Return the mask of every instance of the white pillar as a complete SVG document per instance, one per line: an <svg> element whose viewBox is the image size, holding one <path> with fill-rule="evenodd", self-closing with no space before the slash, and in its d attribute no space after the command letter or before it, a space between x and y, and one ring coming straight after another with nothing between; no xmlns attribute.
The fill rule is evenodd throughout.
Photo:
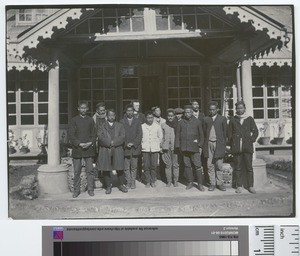
<svg viewBox="0 0 300 256"><path fill-rule="evenodd" d="M66 165L60 165L59 123L59 64L58 59L56 54L52 64L49 70L48 79L48 146L48 164L40 166L38 170L38 178L39 188L40 194L58 194L65 193L69 191L68 187L67 172L68 170Z"/></svg>
<svg viewBox="0 0 300 256"><path fill-rule="evenodd" d="M48 114L49 112L48 119L48 166L56 166L60 164L60 156L59 133L59 63L56 59L54 66L49 70L48 75L48 82L49 86L48 91Z"/></svg>
<svg viewBox="0 0 300 256"><path fill-rule="evenodd" d="M237 99L239 102L242 98L241 82L240 71L241 73L240 66L238 66L236 70L236 74L237 90Z"/></svg>
<svg viewBox="0 0 300 256"><path fill-rule="evenodd" d="M242 88L242 97L244 102L246 106L246 111L247 115L249 115L253 117L253 105L252 86L252 79L251 60L249 59L244 59L241 64L242 78L241 76Z"/></svg>

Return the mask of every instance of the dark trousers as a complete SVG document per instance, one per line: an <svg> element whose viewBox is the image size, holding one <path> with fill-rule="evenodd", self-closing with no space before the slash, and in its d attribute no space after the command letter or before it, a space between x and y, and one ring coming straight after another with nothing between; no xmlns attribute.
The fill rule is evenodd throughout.
<svg viewBox="0 0 300 256"><path fill-rule="evenodd" d="M138 160L138 156L134 156L130 157L126 157L124 158L125 172L125 176L127 184L129 184L133 183L136 179L137 170Z"/></svg>
<svg viewBox="0 0 300 256"><path fill-rule="evenodd" d="M234 162L236 174L236 177L237 187L242 187L243 183L243 176L245 176L245 180L246 180L248 184L244 184L244 187L253 187L254 183L254 179L252 163L253 154L251 153L240 153L234 155Z"/></svg>
<svg viewBox="0 0 300 256"><path fill-rule="evenodd" d="M91 157L84 157L83 159L85 160L85 164L87 179L87 187L88 191L93 191L94 189L94 179L93 162L93 158ZM82 166L82 158L73 158L74 176L74 191L80 192L80 178Z"/></svg>
<svg viewBox="0 0 300 256"><path fill-rule="evenodd" d="M159 152L143 152L144 171L145 177L146 179L146 183L153 183L157 180L156 175L156 171L158 164L158 162Z"/></svg>
<svg viewBox="0 0 300 256"><path fill-rule="evenodd" d="M184 151L182 152L183 158L183 160L185 168L185 175L188 183L190 183L194 181L193 168L195 168L197 183L199 184L203 184L203 171L201 163L201 157L199 152L194 152Z"/></svg>
<svg viewBox="0 0 300 256"><path fill-rule="evenodd" d="M112 176L111 178L112 172L110 171L103 171L104 181L104 182L106 189L107 187L111 187L112 185ZM124 171L122 170L117 170L117 185L118 187L123 185L124 183Z"/></svg>

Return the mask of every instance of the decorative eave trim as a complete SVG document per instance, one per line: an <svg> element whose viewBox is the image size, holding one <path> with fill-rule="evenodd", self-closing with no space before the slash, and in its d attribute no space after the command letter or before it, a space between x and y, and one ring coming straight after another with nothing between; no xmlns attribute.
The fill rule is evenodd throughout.
<svg viewBox="0 0 300 256"><path fill-rule="evenodd" d="M252 25L256 30L260 30L263 31L263 29L267 29L267 33L271 40L272 39L280 39L284 44L288 40L287 36L287 32L283 25L282 27L267 19L263 16L248 7L242 6L225 6L223 9L227 15L229 14L234 15L232 14L237 13L237 17L239 18L242 23L244 22L248 23L250 21Z"/></svg>
<svg viewBox="0 0 300 256"><path fill-rule="evenodd" d="M292 59L255 59L253 60L252 61L252 65L254 64L259 67L266 65L270 67L276 65L280 67L284 66L285 65L292 67Z"/></svg>
<svg viewBox="0 0 300 256"><path fill-rule="evenodd" d="M36 48L40 41L38 40L41 38L43 39L50 38L54 32L52 28L56 27L59 29L65 28L68 23L68 19L73 19L73 20L81 18L82 13L82 8L77 8L75 9L62 9L55 13L51 16L35 26L29 31L23 35L19 38L18 38L16 42L12 42L7 38L7 55L17 58L21 59L27 63L28 61L23 58L23 54L25 53L24 49L25 47L32 48ZM8 63L7 67L9 71L12 67L16 67L14 64ZM36 65L34 66L37 67L37 65L33 63L28 63L27 68L32 68L32 65ZM18 63L18 68L26 64L19 65ZM40 64L44 66L46 65Z"/></svg>

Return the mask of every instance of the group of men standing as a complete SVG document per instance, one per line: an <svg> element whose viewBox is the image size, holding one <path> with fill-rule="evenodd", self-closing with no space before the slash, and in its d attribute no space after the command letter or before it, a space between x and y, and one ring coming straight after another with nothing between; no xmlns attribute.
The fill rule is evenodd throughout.
<svg viewBox="0 0 300 256"><path fill-rule="evenodd" d="M138 100L134 100L125 107L124 115L120 122L116 122L116 112L112 109L106 109L104 103L99 103L96 107L96 112L93 118L87 115L88 103L81 100L78 105L78 115L71 120L69 135L71 143L74 168L74 199L80 195L80 178L82 158L84 158L87 176L88 195L94 196L94 183L93 162L96 156L96 167L102 174L104 181L105 193L109 195L112 191L112 175L116 175L118 182L117 186L120 191L126 193L130 189L136 189L136 180L144 176L145 188L156 187L158 165L163 162L165 167L166 186L178 187L179 167L184 165L184 175L187 181L186 189L194 188L194 172L196 177L197 187L200 191L205 191L203 164L207 167L209 179L209 191L213 191L217 188L222 191L227 190L223 184L222 169L223 159L226 152L226 144L230 145L231 152L234 156L237 185L236 193L241 193L243 184L242 179L242 171L247 172L248 188L249 192L254 193L252 159L253 145L259 133L253 118L245 115L245 104L241 101L236 103L236 114L227 125L227 118L218 114L219 109L217 101L209 101L208 108L209 115L205 117L199 110L199 103L195 100L183 108L168 109L166 119L162 118L160 108L156 106L144 114L140 112L140 104Z"/></svg>

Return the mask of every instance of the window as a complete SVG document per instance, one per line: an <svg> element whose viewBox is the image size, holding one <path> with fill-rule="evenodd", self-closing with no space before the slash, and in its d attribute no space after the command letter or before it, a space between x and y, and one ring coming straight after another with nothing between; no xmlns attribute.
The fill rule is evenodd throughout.
<svg viewBox="0 0 300 256"><path fill-rule="evenodd" d="M49 9L43 8L45 9L19 9L17 13L17 18L16 20L18 25L20 25L25 24L23 25L33 24L39 22L55 12L60 9Z"/></svg>
<svg viewBox="0 0 300 256"><path fill-rule="evenodd" d="M125 8L103 8L97 13L69 32L75 34L93 34L98 33L102 34L111 33L137 32L144 31L144 13L143 9Z"/></svg>
<svg viewBox="0 0 300 256"><path fill-rule="evenodd" d="M138 71L138 67L136 66L123 66L121 69L122 80L123 104L123 109L124 109L126 105L130 103L132 99L138 99L139 93L139 86Z"/></svg>
<svg viewBox="0 0 300 256"><path fill-rule="evenodd" d="M89 105L89 110L88 115L93 116L96 110L95 108L98 102L105 102L107 108L113 108L116 110L117 103L116 100L117 99L116 92L116 73L115 66L97 66L93 67L84 67L80 68L80 90L79 99L88 101Z"/></svg>
<svg viewBox="0 0 300 256"><path fill-rule="evenodd" d="M220 29L228 27L228 25L222 21L207 13L203 11L198 7L190 7L186 6L184 7L180 7L160 8L155 9L156 17L156 28L159 32L159 30L186 30L193 31L197 29Z"/></svg>
<svg viewBox="0 0 300 256"><path fill-rule="evenodd" d="M291 94L292 87L291 72L291 68L285 66L281 67L275 66L269 67L265 66L258 68L260 67L252 66L253 80L253 99L254 119L275 119L292 118L292 92Z"/></svg>
<svg viewBox="0 0 300 256"><path fill-rule="evenodd" d="M195 99L199 101L200 107L202 106L202 95L203 97L202 90L201 69L200 65L186 64L188 65L169 65L168 68L168 107L176 108L177 107L182 107L188 103L191 99Z"/></svg>
<svg viewBox="0 0 300 256"><path fill-rule="evenodd" d="M48 125L48 73L39 71L28 71L24 70L20 72L12 70L8 72L7 87L8 120L9 125ZM61 115L60 122L62 124L68 124L68 93L66 84L66 81L60 79L60 111ZM60 74L64 74L64 72L60 72Z"/></svg>

